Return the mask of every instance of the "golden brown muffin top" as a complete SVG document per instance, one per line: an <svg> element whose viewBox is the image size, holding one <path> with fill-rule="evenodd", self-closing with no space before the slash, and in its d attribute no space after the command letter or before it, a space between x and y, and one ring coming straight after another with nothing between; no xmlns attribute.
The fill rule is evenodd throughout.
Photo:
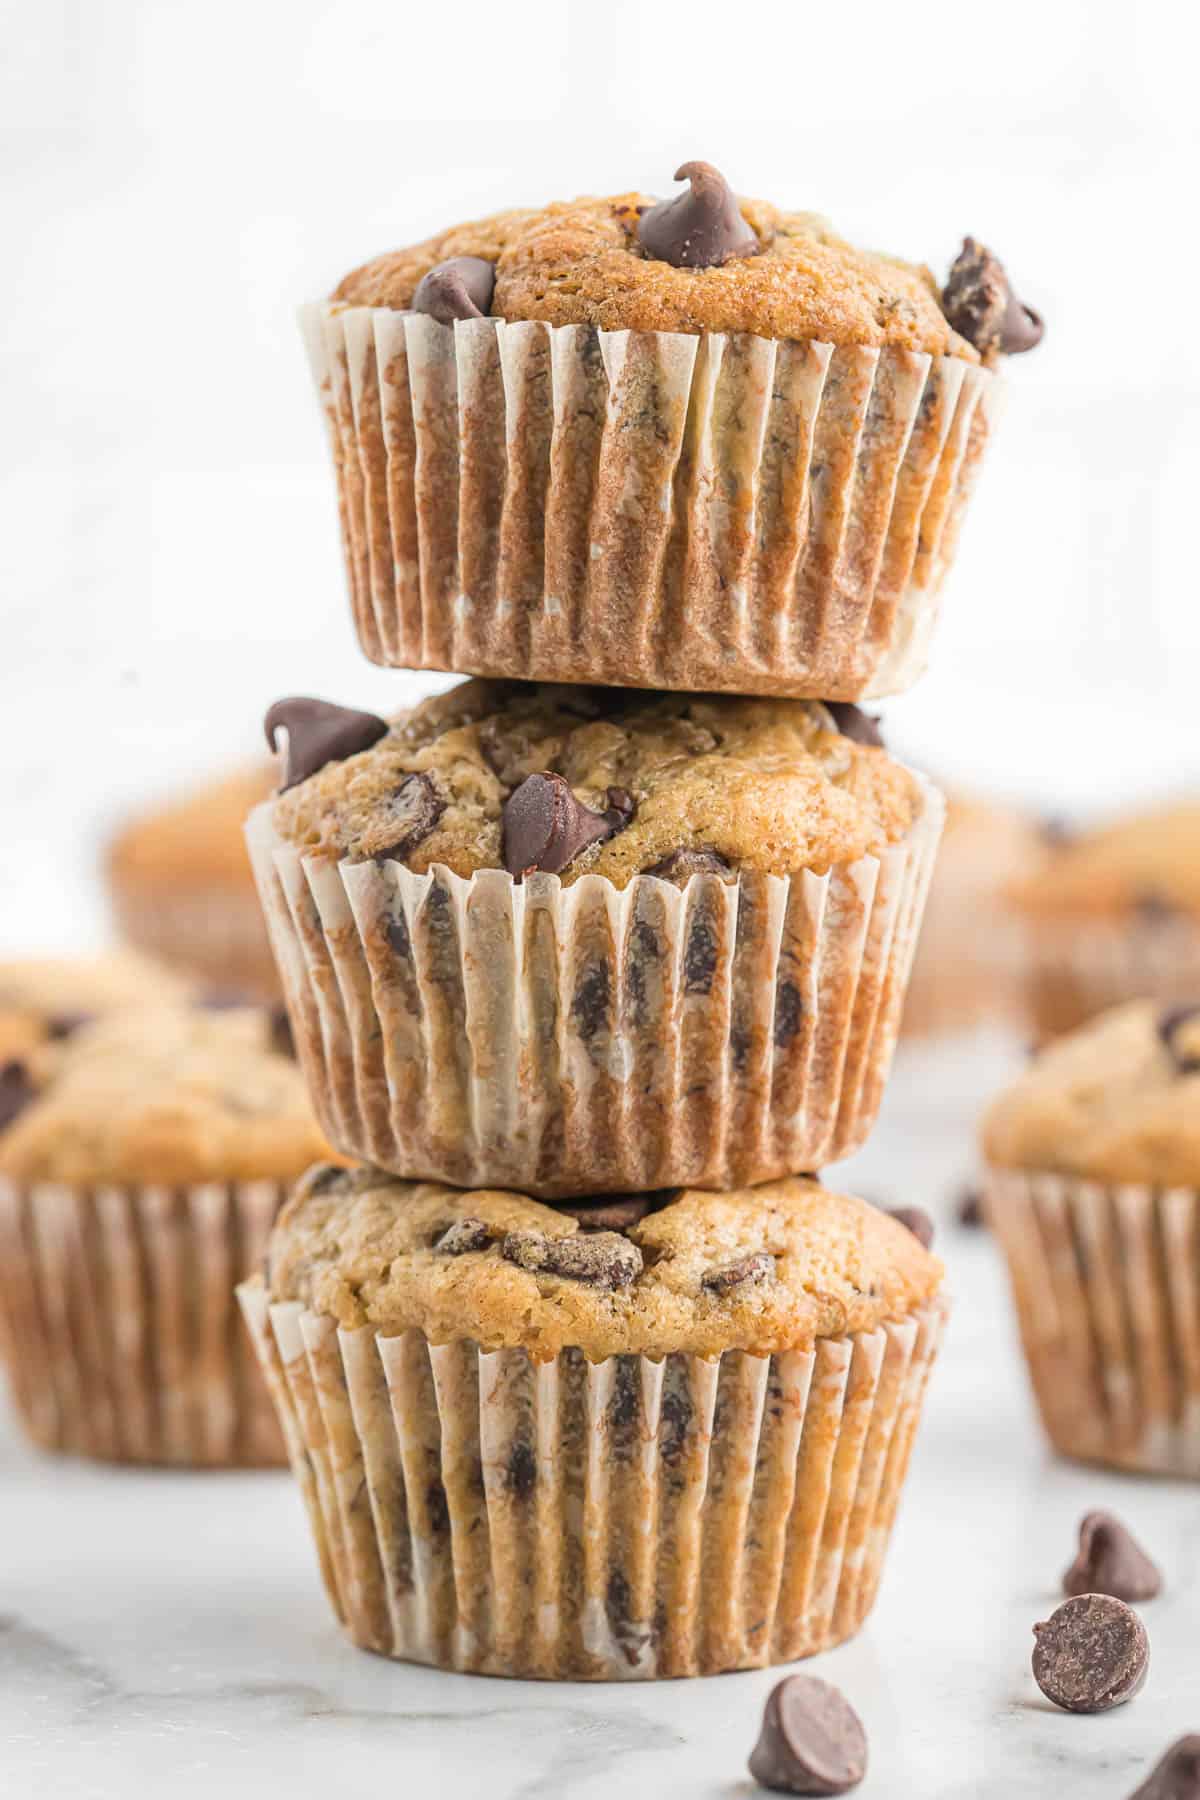
<svg viewBox="0 0 1200 1800"><path fill-rule="evenodd" d="M1149 1002L1136 1002L1108 1012L1041 1052L1021 1077L995 1100L984 1118L982 1133L986 1158L999 1167L1064 1173L1101 1182L1200 1186L1200 1006L1163 1009Z"/></svg>
<svg viewBox="0 0 1200 1800"><path fill-rule="evenodd" d="M64 1038L95 1017L126 1008L183 1000L189 985L174 973L135 951L122 949L87 958L25 958L0 961L0 1062L23 1055L48 1038Z"/></svg>
<svg viewBox="0 0 1200 1800"><path fill-rule="evenodd" d="M109 849L109 870L116 879L159 889L194 881L230 889L253 891L253 880L245 848L242 826L250 809L269 795L274 781L271 764L263 762L227 774L130 822L116 837Z"/></svg>
<svg viewBox="0 0 1200 1800"><path fill-rule="evenodd" d="M1014 887L1011 895L1021 911L1032 919L1144 919L1150 922L1176 914L1200 919L1200 801L1186 800L1118 819L1105 827L1064 837L1049 849L1037 872Z"/></svg>
<svg viewBox="0 0 1200 1800"><path fill-rule="evenodd" d="M0 1134L0 1174L24 1183L55 1182L77 1186L161 1184L172 1185L259 1180L292 1181L316 1158L332 1155L311 1114L304 1081L294 1060L275 1046L275 1024L267 1010L248 1008L212 1011L201 1008L163 1006L113 1014L80 1029L66 1040L44 1044L27 1062L32 1096Z"/></svg>
<svg viewBox="0 0 1200 1800"><path fill-rule="evenodd" d="M569 1203L570 1211L497 1189L463 1192L431 1183L409 1183L369 1169L351 1172L320 1167L310 1172L283 1210L271 1236L267 1263L269 1294L275 1301L298 1301L349 1328L370 1326L389 1336L416 1327L436 1344L468 1338L487 1350L518 1346L540 1361L576 1346L592 1361L620 1353L716 1355L735 1347L761 1354L811 1347L814 1341L901 1320L936 1295L942 1266L902 1224L865 1202L827 1191L813 1180L795 1177L724 1195L688 1190Z"/></svg>
<svg viewBox="0 0 1200 1800"><path fill-rule="evenodd" d="M390 857L420 873L439 863L462 876L507 865L515 875L535 866L559 874L566 885L592 872L623 886L639 871L678 879L699 865L714 872L825 870L901 840L923 808L922 792L915 778L880 749L853 741L838 730L832 713L819 703L471 681L431 699L396 719L370 747L324 766L280 795L273 808L274 826L284 839L306 850L362 859ZM597 834L560 868L555 855L516 851L515 816L533 802L550 812L562 808L562 830ZM538 820L526 817L521 843L537 838Z"/></svg>
<svg viewBox="0 0 1200 1800"><path fill-rule="evenodd" d="M979 362L979 351L948 324L932 272L886 255L858 250L840 238L818 213L782 210L764 201L737 196L736 206L757 243L757 251L708 267L679 267L648 253L638 238L642 219L656 204L654 197L633 192L505 212L449 228L422 243L378 257L344 277L332 297L338 303L409 309L418 285L431 269L453 257L478 257L496 266L490 314L511 321L687 333L744 332L780 340L813 340L840 345L890 346Z"/></svg>

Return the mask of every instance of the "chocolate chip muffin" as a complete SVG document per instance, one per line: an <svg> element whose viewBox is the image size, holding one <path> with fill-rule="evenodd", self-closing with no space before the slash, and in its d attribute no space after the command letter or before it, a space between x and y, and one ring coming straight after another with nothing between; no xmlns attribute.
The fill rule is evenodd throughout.
<svg viewBox="0 0 1200 1800"><path fill-rule="evenodd" d="M272 771L262 762L230 774L151 811L125 826L110 846L106 867L110 898L117 927L125 938L212 990L225 995L268 1000L278 995L278 981L246 856L242 828L247 811L270 792Z"/></svg>
<svg viewBox="0 0 1200 1800"><path fill-rule="evenodd" d="M813 1653L853 1634L870 1609L942 1321L941 1266L903 1226L871 1206L797 1177L730 1194L673 1191L545 1205L517 1192L456 1190L320 1166L305 1178L271 1233L265 1276L239 1292L284 1421L332 1602L355 1643L396 1657L492 1674L578 1679L654 1678L756 1666Z"/></svg>
<svg viewBox="0 0 1200 1800"><path fill-rule="evenodd" d="M188 983L152 959L124 949L92 957L23 958L0 961L0 1064L26 1056L44 1041L65 1039L86 1023L111 1012L183 1000Z"/></svg>
<svg viewBox="0 0 1200 1800"><path fill-rule="evenodd" d="M160 1007L113 1014L41 1046L0 1072L0 1340L17 1408L33 1439L42 1446L117 1461L219 1466L282 1461L283 1449L269 1403L237 1327L232 1287L260 1259L268 1228L287 1188L314 1156L330 1154L310 1111L300 1070L276 1045L277 1027L265 1011Z"/></svg>
<svg viewBox="0 0 1200 1800"><path fill-rule="evenodd" d="M375 662L501 676L850 700L906 690L922 671L942 583L990 430L997 363L1038 343L1042 322L1015 297L1000 261L969 238L941 290L929 270L850 246L820 216L735 196L711 165L691 161L676 172L687 188L666 201L636 192L508 212L456 227L357 269L305 316L306 334L331 437L354 616L364 650Z"/></svg>
<svg viewBox="0 0 1200 1800"><path fill-rule="evenodd" d="M1093 830L1074 832L1058 827L1051 833L1042 865L1014 887L1012 897L1023 926L1030 976L1030 1002L1038 1035L1046 1040L1071 1030L1112 1005L1144 996L1167 1002L1200 990L1200 801L1184 800L1128 815Z"/></svg>
<svg viewBox="0 0 1200 1800"><path fill-rule="evenodd" d="M878 1108L940 820L938 796L874 745L862 714L809 703L468 682L388 723L311 700L281 701L267 717L270 736L288 735L283 794L252 817L249 839L299 1052L326 1132L346 1153L401 1175L507 1186L546 1196L673 1185L732 1186L834 1161L861 1143Z"/></svg>
<svg viewBox="0 0 1200 1800"><path fill-rule="evenodd" d="M1065 1454L1126 1469L1200 1475L1200 1001L1163 1008L1140 1001L1111 1011L1041 1053L1023 1076L994 1102L983 1123L983 1147L990 1169L988 1212L1007 1258L1021 1334L1043 1420L1053 1442Z"/></svg>

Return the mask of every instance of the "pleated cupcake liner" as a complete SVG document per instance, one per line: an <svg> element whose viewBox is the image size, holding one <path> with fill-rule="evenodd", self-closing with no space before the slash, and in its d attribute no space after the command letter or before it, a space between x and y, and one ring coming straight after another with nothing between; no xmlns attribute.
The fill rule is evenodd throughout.
<svg viewBox="0 0 1200 1800"><path fill-rule="evenodd" d="M1042 1042L1073 1030L1109 1007L1147 997L1168 1003L1200 997L1200 922L1177 916L1104 922L1083 920L1028 921L1022 947L1026 962L1030 1004L1036 1034Z"/></svg>
<svg viewBox="0 0 1200 1800"><path fill-rule="evenodd" d="M485 319L446 326L419 314L317 303L300 316L331 441L353 615L363 651L374 663L502 677L851 700L906 691L924 669L940 593L996 412L996 376L969 362L902 349L779 341L747 335L620 331Z"/></svg>
<svg viewBox="0 0 1200 1800"><path fill-rule="evenodd" d="M296 1303L270 1304L260 1281L238 1292L285 1428L330 1600L349 1637L366 1650L449 1669L538 1679L633 1680L708 1674L790 1660L830 1647L857 1632L872 1607L946 1308L940 1300L900 1324L819 1342L813 1350L761 1357L734 1350L718 1358L621 1355L591 1364L575 1350L538 1364L520 1350L485 1351L469 1341L432 1346L416 1329L394 1336L345 1329Z"/></svg>
<svg viewBox="0 0 1200 1800"><path fill-rule="evenodd" d="M343 1153L400 1175L470 1186L501 1186L544 1197L689 1185L731 1188L825 1165L851 1153L867 1137L880 1103L942 818L941 796L923 785L921 813L904 842L821 875L694 877L682 888L643 874L622 888L590 874L565 888L557 876L534 874L521 883L494 869L464 879L439 866L419 876L397 862L355 864L304 853L278 838L268 805L252 814L247 833L296 1044L322 1129Z"/></svg>
<svg viewBox="0 0 1200 1800"><path fill-rule="evenodd" d="M146 891L115 878L111 886L111 901L118 932L126 941L158 957L164 963L210 985L215 990L265 999L278 997L279 982L256 894L249 884L243 893L223 888L193 888L178 892Z"/></svg>
<svg viewBox="0 0 1200 1800"><path fill-rule="evenodd" d="M15 1407L31 1439L42 1448L115 1462L198 1466L278 1465L287 1460L277 1420L233 1296L237 1282L261 1265L271 1225L286 1190L274 1182L81 1189L57 1184L20 1185L0 1178L0 1346Z"/></svg>
<svg viewBox="0 0 1200 1800"><path fill-rule="evenodd" d="M1045 1429L1056 1449L1069 1457L1132 1471L1200 1477L1200 1191L1184 1188L1157 1189L1135 1184L1108 1186L1059 1175L992 1169L988 1182L987 1214L1006 1258L1022 1343Z"/></svg>

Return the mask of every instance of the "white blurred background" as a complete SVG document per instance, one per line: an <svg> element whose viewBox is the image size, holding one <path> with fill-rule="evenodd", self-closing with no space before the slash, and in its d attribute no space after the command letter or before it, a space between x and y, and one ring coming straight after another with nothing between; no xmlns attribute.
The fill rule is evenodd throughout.
<svg viewBox="0 0 1200 1800"><path fill-rule="evenodd" d="M1200 478L1195 30L1177 5L1068 0L984 10L942 0L911 8L741 7L701 0L684 9L612 0L602 9L562 0L415 6L348 0L0 0L0 193L3 207L0 711L5 771L0 810L7 876L0 904L0 950L91 944L105 929L94 858L107 829L133 806L256 750L264 706L280 693L309 691L390 711L433 681L368 668L351 637L325 443L292 313L358 261L480 212L587 191L669 190L675 165L697 155L717 163L740 190L827 213L847 237L946 269L966 231L991 242L1049 326L1044 347L1010 366L1008 409L949 583L932 672L913 695L887 706L891 741L940 774L1055 809L1091 813L1200 780L1200 610L1194 547Z"/></svg>

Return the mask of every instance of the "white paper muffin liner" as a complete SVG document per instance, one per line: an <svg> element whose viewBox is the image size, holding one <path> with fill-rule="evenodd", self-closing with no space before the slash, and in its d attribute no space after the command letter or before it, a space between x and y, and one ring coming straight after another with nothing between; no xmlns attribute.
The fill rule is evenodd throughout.
<svg viewBox="0 0 1200 1800"><path fill-rule="evenodd" d="M162 962L211 986L216 991L274 1000L279 994L279 982L256 893L249 883L244 892L224 888L143 892L118 880L113 881L111 899L117 930L126 941L159 958Z"/></svg>
<svg viewBox="0 0 1200 1800"><path fill-rule="evenodd" d="M993 1169L988 1181L987 1214L1006 1256L1022 1342L1045 1429L1056 1448L1066 1456L1129 1470L1200 1478L1200 1192L1190 1189L1157 1189L1134 1184L1109 1187L1060 1175Z"/></svg>
<svg viewBox="0 0 1200 1800"><path fill-rule="evenodd" d="M118 1462L206 1466L282 1464L286 1459L276 1418L233 1298L236 1283L260 1265L273 1219L287 1189L274 1182L168 1187L100 1187L88 1190L48 1183L22 1186L0 1178L0 1344L16 1409L31 1438L43 1448Z"/></svg>
<svg viewBox="0 0 1200 1800"><path fill-rule="evenodd" d="M353 613L363 651L377 664L544 680L849 699L904 692L923 671L942 586L992 423L998 382L991 372L963 360L889 347L845 347L735 335L608 331L488 318L446 326L414 313L318 304L302 310L302 325L330 434Z"/></svg>
<svg viewBox="0 0 1200 1800"><path fill-rule="evenodd" d="M557 876L535 874L521 883L494 869L464 879L439 866L419 876L397 862L356 864L303 853L277 836L268 803L252 814L247 834L298 1052L323 1131L343 1153L397 1174L463 1186L502 1186L543 1197L688 1185L737 1187L840 1160L864 1141L878 1110L942 818L942 798L922 783L922 811L904 842L817 876L695 876L683 887L638 875L623 889L590 874L565 888Z"/></svg>
<svg viewBox="0 0 1200 1800"><path fill-rule="evenodd" d="M946 1309L942 1301L874 1332L818 1341L815 1350L763 1357L732 1351L719 1358L616 1356L591 1365L575 1350L538 1364L519 1349L486 1353L469 1341L433 1346L416 1330L393 1337L347 1330L295 1303L270 1304L259 1281L238 1292L284 1424L331 1602L353 1642L396 1658L465 1671L546 1679L653 1679L759 1666L813 1654L856 1633L872 1606Z"/></svg>
<svg viewBox="0 0 1200 1800"><path fill-rule="evenodd" d="M1137 918L1107 922L1092 920L1030 920L1023 936L1031 1008L1036 1034L1042 1042L1075 1029L1111 1006L1146 997L1167 1003L1200 997L1200 923L1175 915L1160 918Z"/></svg>

